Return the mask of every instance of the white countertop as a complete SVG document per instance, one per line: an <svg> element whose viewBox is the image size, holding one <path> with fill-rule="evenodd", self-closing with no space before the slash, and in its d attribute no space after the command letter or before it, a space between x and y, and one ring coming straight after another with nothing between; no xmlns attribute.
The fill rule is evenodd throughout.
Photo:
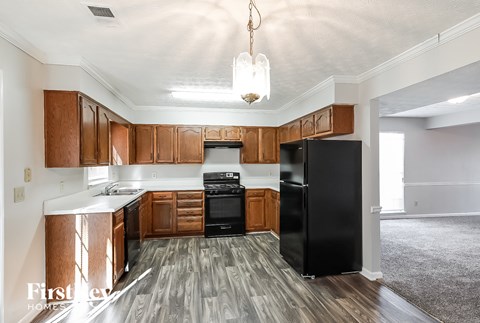
<svg viewBox="0 0 480 323"><path fill-rule="evenodd" d="M120 181L118 187L141 188L144 190L134 195L110 196L94 196L101 192L101 188L92 189L66 196L44 201L44 215L78 214L93 213L107 213L114 212L138 198L147 191L171 191L194 190L204 190L202 179L193 179L171 180L141 181ZM248 189L262 188L279 191L279 181L273 178L247 178L240 181Z"/></svg>

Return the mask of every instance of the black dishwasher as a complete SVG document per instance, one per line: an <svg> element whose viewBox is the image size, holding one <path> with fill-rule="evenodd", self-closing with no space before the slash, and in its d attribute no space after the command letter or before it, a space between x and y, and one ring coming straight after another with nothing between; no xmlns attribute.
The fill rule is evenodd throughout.
<svg viewBox="0 0 480 323"><path fill-rule="evenodd" d="M125 238L125 272L129 272L133 266L138 260L140 252L140 236L139 217L139 213L140 199L137 199L124 207Z"/></svg>

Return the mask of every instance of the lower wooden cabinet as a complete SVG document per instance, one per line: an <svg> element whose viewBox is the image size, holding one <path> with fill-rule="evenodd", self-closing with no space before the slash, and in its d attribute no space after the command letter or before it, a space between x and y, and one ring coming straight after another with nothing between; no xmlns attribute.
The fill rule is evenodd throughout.
<svg viewBox="0 0 480 323"><path fill-rule="evenodd" d="M195 235L203 234L204 230L204 204L203 191L181 191L177 192L151 192L151 214L148 214L148 209L145 213L145 237L167 237L172 236Z"/></svg>
<svg viewBox="0 0 480 323"><path fill-rule="evenodd" d="M113 213L75 214L53 215L45 216L46 289L62 288L66 291L70 285L72 298L79 297L80 290L93 291L94 289L110 293L113 287L123 273L124 267L124 232L123 209ZM47 302L72 300L55 294L53 299L48 299Z"/></svg>
<svg viewBox="0 0 480 323"><path fill-rule="evenodd" d="M246 232L264 231L273 230L278 236L279 232L279 216L280 206L279 193L270 189L250 189L246 191Z"/></svg>
<svg viewBox="0 0 480 323"><path fill-rule="evenodd" d="M143 241L146 235L151 232L152 207L152 195L150 192L146 192L141 198L141 203L139 209L139 213L140 235L140 240Z"/></svg>

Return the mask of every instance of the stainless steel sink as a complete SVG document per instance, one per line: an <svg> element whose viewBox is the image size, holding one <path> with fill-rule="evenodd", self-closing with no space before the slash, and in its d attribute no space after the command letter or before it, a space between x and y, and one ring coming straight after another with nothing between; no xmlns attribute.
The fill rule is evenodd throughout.
<svg viewBox="0 0 480 323"><path fill-rule="evenodd" d="M109 194L105 194L105 192L103 192L97 195L98 196L110 196L129 195L134 195L139 193L144 190L140 188L119 188L111 191Z"/></svg>

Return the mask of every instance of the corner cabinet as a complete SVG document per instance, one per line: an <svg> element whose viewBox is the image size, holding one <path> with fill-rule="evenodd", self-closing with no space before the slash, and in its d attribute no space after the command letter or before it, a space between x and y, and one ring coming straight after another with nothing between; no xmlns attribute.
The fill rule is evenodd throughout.
<svg viewBox="0 0 480 323"><path fill-rule="evenodd" d="M45 167L75 167L105 165L111 164L111 153L112 147L110 122L115 121L125 125L129 123L84 94L77 91L62 91L44 90L44 126L45 148Z"/></svg>
<svg viewBox="0 0 480 323"><path fill-rule="evenodd" d="M271 189L248 189L246 192L245 206L246 212L246 231L248 232L269 231L270 230L279 235L280 221L280 195L278 192Z"/></svg>

